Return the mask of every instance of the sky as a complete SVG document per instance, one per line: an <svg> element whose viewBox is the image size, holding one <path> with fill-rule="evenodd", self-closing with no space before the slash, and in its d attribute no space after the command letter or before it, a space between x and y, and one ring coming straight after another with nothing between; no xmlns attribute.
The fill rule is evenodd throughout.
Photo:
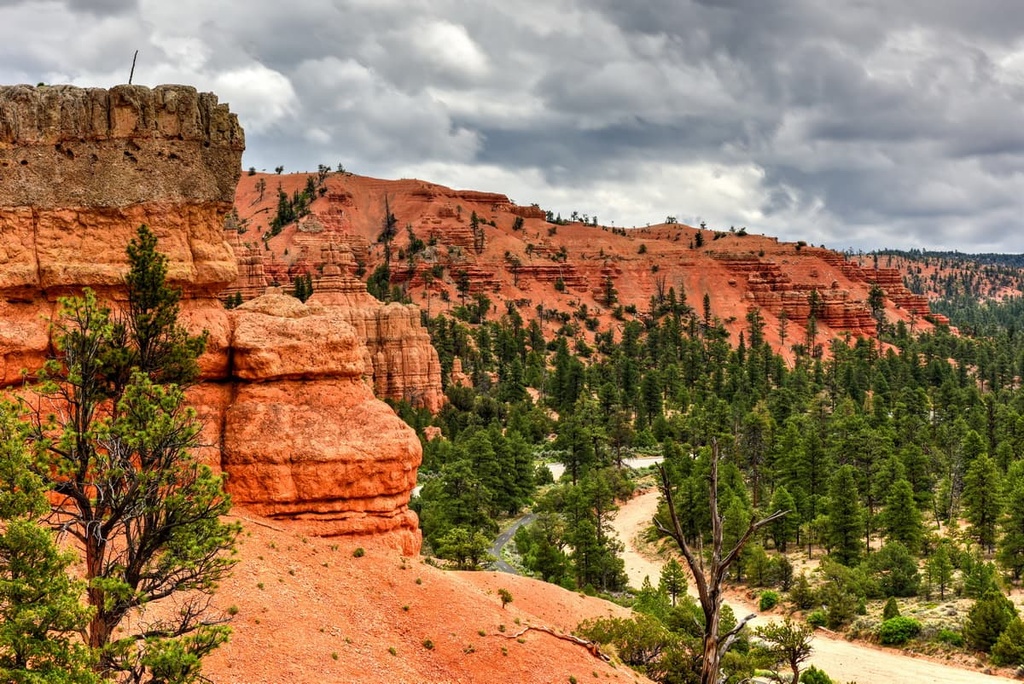
<svg viewBox="0 0 1024 684"><path fill-rule="evenodd" d="M418 178L458 188L500 192L521 204L536 203L564 216L578 210L608 225L630 227L676 220L721 230L733 227L839 249L913 248L1024 253L1024 21L1024 2L1016 0L0 0L0 82L110 87L127 81L134 49L139 51L134 84L183 83L214 92L238 114L248 139L242 167L293 172L326 165L381 178Z"/></svg>

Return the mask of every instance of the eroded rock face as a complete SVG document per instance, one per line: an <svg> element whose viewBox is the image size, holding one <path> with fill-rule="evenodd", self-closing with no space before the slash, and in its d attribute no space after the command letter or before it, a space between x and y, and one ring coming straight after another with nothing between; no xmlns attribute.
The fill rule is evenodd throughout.
<svg viewBox="0 0 1024 684"><path fill-rule="evenodd" d="M369 294L365 284L354 275L356 262L350 246L345 242L333 242L329 234L317 249L318 274L314 279L314 293L308 302L329 310L353 327L365 346L365 377L380 398L407 401L414 406L426 408L435 413L441 409L444 401L439 358L431 343L428 331L421 324L419 307L394 303L385 305ZM257 289L261 294L266 288L261 281L265 278L262 266L253 264L251 270L248 265L233 289L248 296ZM236 246L241 264L246 264L250 248Z"/></svg>
<svg viewBox="0 0 1024 684"><path fill-rule="evenodd" d="M125 246L143 223L150 226L159 239L160 248L168 257L168 280L185 291L184 313L215 332L211 352L203 361L204 372L213 376L227 368L226 315L214 296L238 275L233 251L223 238L222 225L239 177L244 136L235 116L212 95L184 86L119 86L109 90L56 87L9 86L0 88L0 301L0 365L4 384L16 383L21 368L38 369L50 350L46 327L56 311L55 299L90 286L104 298L117 299L127 264Z"/></svg>
<svg viewBox="0 0 1024 684"><path fill-rule="evenodd" d="M224 416L222 466L228 474L234 499L263 515L297 520L310 535L387 535L406 553L418 552L419 540L416 518L407 507L421 457L420 441L386 404L375 399L371 387L364 382L364 348L358 334L337 310L314 305L307 307L288 295L268 294L233 311L236 392Z"/></svg>
<svg viewBox="0 0 1024 684"><path fill-rule="evenodd" d="M183 290L181 320L189 329L210 331L207 353L200 359L204 382L190 390L189 397L204 423L202 460L228 474L228 488L236 502L260 514L295 521L306 533L326 535L381 535L387 543L413 554L421 543L415 516L407 507L422 452L414 433L374 393L365 378L368 361L381 354L381 345L402 348L403 321L414 318L410 312L347 314L280 295L263 296L230 315L217 298L226 286L238 280L238 262L223 229L240 173L244 137L235 116L211 94L183 86L120 86L110 89L16 86L0 88L0 381L8 385L21 381L21 371L37 369L51 352L49 325L57 311L56 298L89 288L116 304L128 265L124 249L142 223L152 228L167 259L169 281ZM413 369L422 340L415 338L404 364ZM373 332L374 347L366 348L360 334Z"/></svg>

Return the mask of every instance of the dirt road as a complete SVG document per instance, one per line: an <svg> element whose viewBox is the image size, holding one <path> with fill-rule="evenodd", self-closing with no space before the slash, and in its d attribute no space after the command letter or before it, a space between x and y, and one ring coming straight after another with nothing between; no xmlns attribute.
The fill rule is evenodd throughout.
<svg viewBox="0 0 1024 684"><path fill-rule="evenodd" d="M837 682L855 681L859 684L978 684L1016 681L901 654L895 651L828 637L820 632L813 641L814 651L810 663L825 671ZM634 498L620 508L613 525L625 547L623 555L630 584L639 588L645 576L650 576L652 583L657 584L663 562L659 558L647 556L638 549L636 538L649 524L657 508L659 492L653 489ZM752 606L730 602L737 616L744 616L756 611ZM754 627L770 618L758 617L749 624ZM690 581L691 594L694 589Z"/></svg>

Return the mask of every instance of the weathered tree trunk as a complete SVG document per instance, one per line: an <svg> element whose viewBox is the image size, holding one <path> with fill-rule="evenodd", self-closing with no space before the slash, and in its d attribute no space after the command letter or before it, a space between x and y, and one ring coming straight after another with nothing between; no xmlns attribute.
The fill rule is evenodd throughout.
<svg viewBox="0 0 1024 684"><path fill-rule="evenodd" d="M719 671L721 658L736 639L739 633L755 615L750 615L739 621L735 627L724 634L719 634L719 621L722 603L722 587L729 567L735 562L746 543L755 532L770 523L786 515L790 511L778 511L761 520L751 519L745 532L730 551L723 555L723 521L719 513L717 500L719 453L717 440L713 440L709 496L712 527L712 548L709 562L705 564L704 556L693 551L685 538L675 508L669 478L663 465L659 466L662 494L666 501L670 518L667 525L655 518L654 522L660 531L672 537L676 542L692 573L705 620L703 642L703 653L700 684L717 684L722 678Z"/></svg>

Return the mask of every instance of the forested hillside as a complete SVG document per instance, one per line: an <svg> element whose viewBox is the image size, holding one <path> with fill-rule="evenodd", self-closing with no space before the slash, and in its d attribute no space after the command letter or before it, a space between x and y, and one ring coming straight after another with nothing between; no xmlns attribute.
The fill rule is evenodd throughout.
<svg viewBox="0 0 1024 684"><path fill-rule="evenodd" d="M621 593L626 584L609 521L620 501L642 480L616 465L637 452L663 455L686 538L696 546L709 545L708 478L712 442L722 453L719 502L727 540L737 538L752 517L777 510L792 511L748 544L730 577L737 582L780 591L805 620L869 637L907 641L924 626L931 648L993 651L996 663L1019 663L1020 657L999 634L1022 627L1002 595L1018 586L1024 567L1024 403L1018 385L1024 359L1014 337L1003 328L992 335L958 336L943 328L914 336L903 322L878 321L881 338L835 339L822 359L800 350L790 366L765 339L763 319L753 309L737 341L710 312L692 307L684 294L671 291L651 299L648 318L596 330L593 346L573 339L566 329L547 340L536 321L526 324L512 305L496 321L477 311L472 326L442 315L428 321L445 373L449 403L435 418L405 409L406 418L421 431L432 422L443 436L426 442L419 509L426 540L437 554L467 568L481 564L499 521L531 505L537 519L516 535L520 566L546 580L586 591ZM697 634L678 611L700 616L664 577L660 587L634 588L637 607L656 617L667 648L695 663ZM889 598L920 597L969 600L957 619L899 618L909 633L883 637L859 617ZM567 471L558 483L544 487L547 471L530 467L535 456L564 462ZM975 611L994 610L1009 617L982 634ZM757 665L754 657L726 661L736 677ZM625 627L606 626L605 638L614 641ZM648 662L644 671L658 679L658 670Z"/></svg>

